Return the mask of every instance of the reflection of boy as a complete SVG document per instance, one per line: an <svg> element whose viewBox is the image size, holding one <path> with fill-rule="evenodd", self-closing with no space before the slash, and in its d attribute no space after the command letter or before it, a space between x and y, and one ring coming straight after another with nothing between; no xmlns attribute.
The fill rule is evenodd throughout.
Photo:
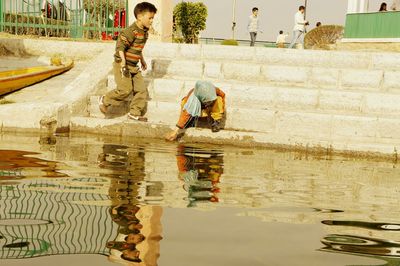
<svg viewBox="0 0 400 266"><path fill-rule="evenodd" d="M195 206L195 202L201 201L218 202L219 200L217 196L219 189L216 185L218 183L223 172L222 166L223 164L221 156L210 155L210 158L205 158L202 156L196 157L196 155L190 156L186 155L188 147L180 146L178 147L177 164L179 172L179 177L184 183L183 187L188 193L189 207Z"/></svg>
<svg viewBox="0 0 400 266"><path fill-rule="evenodd" d="M129 234L125 237L125 241L130 244L138 244L144 241L145 238L144 235L139 233L140 234L129 233L131 234Z"/></svg>
<svg viewBox="0 0 400 266"><path fill-rule="evenodd" d="M121 258L124 260L133 262L137 262L138 263L143 261L138 257L140 256L140 252L139 251L135 249L136 250L126 250L122 251Z"/></svg>

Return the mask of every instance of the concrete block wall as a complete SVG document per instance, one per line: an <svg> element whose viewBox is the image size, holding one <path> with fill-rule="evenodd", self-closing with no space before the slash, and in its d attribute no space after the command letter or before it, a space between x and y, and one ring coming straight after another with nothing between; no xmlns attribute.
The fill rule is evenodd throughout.
<svg viewBox="0 0 400 266"><path fill-rule="evenodd" d="M336 68L289 65L267 65L258 63L240 62L221 62L203 61L152 59L152 65L153 71L149 74L154 78L159 78L182 79L186 78L199 79L208 79L217 82L240 82L248 84L300 87L306 86L313 88L345 90L349 90L356 91L360 90L389 92L398 93L400 90L400 71L375 69Z"/></svg>
<svg viewBox="0 0 400 266"><path fill-rule="evenodd" d="M399 53L356 52L307 50L273 49L269 49L261 47L243 47L212 45L199 45L177 44L155 43L148 43L144 51L145 57L169 60L196 60L218 62L246 62L256 64L273 65L301 66L331 68L360 69L369 69L394 70L398 69L398 64L400 57Z"/></svg>

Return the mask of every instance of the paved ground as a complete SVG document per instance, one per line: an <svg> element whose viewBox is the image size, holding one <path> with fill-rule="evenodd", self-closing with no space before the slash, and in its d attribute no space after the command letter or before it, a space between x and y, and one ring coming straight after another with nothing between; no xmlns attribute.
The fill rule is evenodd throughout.
<svg viewBox="0 0 400 266"><path fill-rule="evenodd" d="M32 57L24 58L7 56L3 56L1 57L0 58L0 71L5 71L20 68L38 66L46 65L50 62L48 57Z"/></svg>
<svg viewBox="0 0 400 266"><path fill-rule="evenodd" d="M7 100L18 103L35 102L57 102L60 94L68 84L74 80L83 71L87 64L87 61L75 61L72 69L67 72L44 81L25 88L4 97ZM45 65L49 65L49 57L43 57L17 58L15 57L2 57L0 60L0 70L6 70L15 69L23 67L28 67Z"/></svg>

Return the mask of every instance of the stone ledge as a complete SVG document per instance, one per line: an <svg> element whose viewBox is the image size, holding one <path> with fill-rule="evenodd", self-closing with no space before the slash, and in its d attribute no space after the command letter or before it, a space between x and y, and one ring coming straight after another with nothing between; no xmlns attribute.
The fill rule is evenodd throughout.
<svg viewBox="0 0 400 266"><path fill-rule="evenodd" d="M255 147L267 147L291 150L306 150L312 152L326 154L346 154L354 156L373 157L383 157L392 159L399 155L395 153L400 147L400 140L379 143L373 142L368 138L361 141L357 141L351 138L342 137L335 140L319 140L313 139L310 135L306 137L302 136L292 136L280 133L279 134L262 132L247 132L224 130L217 133L213 133L208 129L189 129L184 138L180 141L189 142L193 142L221 144L226 144L238 146ZM136 122L128 122L122 119L112 121L101 119L82 117L73 117L71 120L71 128L72 132L83 132L107 135L112 134L119 136L133 136L141 138L156 138L161 139L173 128L165 125Z"/></svg>

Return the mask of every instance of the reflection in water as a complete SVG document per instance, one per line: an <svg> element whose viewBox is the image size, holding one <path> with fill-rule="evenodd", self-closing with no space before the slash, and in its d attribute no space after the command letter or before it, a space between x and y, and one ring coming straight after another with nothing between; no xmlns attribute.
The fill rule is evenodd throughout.
<svg viewBox="0 0 400 266"><path fill-rule="evenodd" d="M277 261L290 265L326 265L318 262L319 258L330 265L345 265L359 259L355 256L338 256L334 254L316 254L315 250L325 246L320 250L369 257L358 264L371 262L370 257L385 260L391 265L399 265L399 223L379 223L375 221L395 221L399 216L397 179L399 170L385 164L339 160L298 160L291 155L269 151L197 146L180 146L125 141L126 145L113 145L86 138L69 142L57 141L46 154L51 158L63 159L63 164L36 158L35 153L4 150L0 152L0 259L25 258L64 254L105 254L110 261L127 265L156 265L160 262L160 244L163 243L164 257L186 256L190 248L200 264L212 258L219 265L228 265L234 255L238 266L246 263L252 265L278 265ZM229 226L220 228L204 226L213 223L223 226L228 218L230 226L237 222L244 234L235 234ZM232 250L236 248L244 251L233 254L219 251L225 246ZM257 264L268 251L272 263ZM185 225L189 225L185 235L180 232ZM257 249L269 245L268 250ZM167 238L161 242L163 233ZM222 223L217 223L216 216ZM231 216L226 215L228 209Z"/></svg>
<svg viewBox="0 0 400 266"><path fill-rule="evenodd" d="M204 151L194 147L179 145L177 155L177 162L179 173L179 179L184 182L183 187L188 194L187 200L188 202L188 207L195 207L197 203L204 201L215 202L219 201L217 194L221 191L216 185L220 182L220 178L223 173L223 153L215 151Z"/></svg>
<svg viewBox="0 0 400 266"><path fill-rule="evenodd" d="M400 265L400 242L395 241L391 241L373 238L357 236L343 235L329 235L325 237L320 241L327 247L322 248L321 251L326 251L349 254L358 255L368 256L378 258L387 261L385 265L389 266Z"/></svg>
<svg viewBox="0 0 400 266"><path fill-rule="evenodd" d="M162 239L161 234L162 229L161 222L162 208L158 206L143 206L139 204L142 198L139 195L140 185L143 183L145 175L145 155L144 150L139 147L132 149L125 146L103 144L103 151L98 157L100 167L112 170L110 175L111 179L109 194L112 204L110 210L110 214L113 222L119 226L116 237L113 241L108 241L106 246L110 249L110 260L119 263L131 262L136 263L142 262L146 265L157 265L157 261L160 253L159 241ZM146 193L145 196L156 197L161 197L161 189L147 189L147 192L157 192L155 193ZM162 188L162 184L157 185Z"/></svg>
<svg viewBox="0 0 400 266"><path fill-rule="evenodd" d="M325 220L321 222L326 225L337 226L345 226L363 228L375 230L398 231L400 231L400 224L382 223L363 222L361 221L339 221L329 220Z"/></svg>
<svg viewBox="0 0 400 266"><path fill-rule="evenodd" d="M387 265L400 265L400 242L398 241L388 240L363 236L349 235L332 234L324 237L321 241L326 247L322 248L321 251L326 251L373 257L387 261ZM329 226L339 226L360 228L369 230L392 231L400 231L400 224L383 223L379 223L356 221L323 220L322 223Z"/></svg>
<svg viewBox="0 0 400 266"><path fill-rule="evenodd" d="M315 211L321 213L341 213L344 211L340 210L326 209L324 209L314 208Z"/></svg>
<svg viewBox="0 0 400 266"><path fill-rule="evenodd" d="M57 171L57 163L52 161L43 160L32 156L37 154L37 153L21 151L9 150L0 150L0 180L10 180L20 179L26 177L34 177L38 176L45 177L66 177L66 175L61 173Z"/></svg>
<svg viewBox="0 0 400 266"><path fill-rule="evenodd" d="M29 180L20 180L20 183L9 182L15 180L16 176L9 174L3 177L0 186L0 197L1 201L0 208L0 258L14 259L19 258L29 258L48 255L71 254L108 254L104 246L104 242L113 237L113 226L107 223L107 207L84 204L84 202L97 202L106 200L108 196L102 193L102 185L105 179L97 178L61 178L67 176L57 171L58 163L27 156L36 154L29 152L2 150L0 154L0 170L10 173L14 171L23 174L18 174L17 178L29 177ZM98 183L96 187L89 186L94 183Z"/></svg>

